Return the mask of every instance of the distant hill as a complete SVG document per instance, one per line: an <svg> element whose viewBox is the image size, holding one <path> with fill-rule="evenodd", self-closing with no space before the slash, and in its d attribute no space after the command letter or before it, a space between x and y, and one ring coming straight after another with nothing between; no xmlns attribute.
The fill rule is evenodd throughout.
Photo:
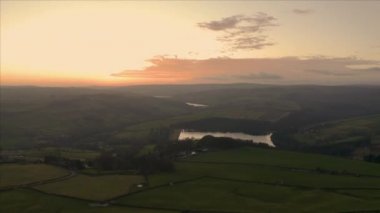
<svg viewBox="0 0 380 213"><path fill-rule="evenodd" d="M127 135L134 129L128 126L139 125L144 138L151 129L176 127L176 123L194 122L190 126L198 125L205 127L206 121L201 119L217 118L212 123L219 123L215 127L231 128L235 131L247 131L254 128L242 128L244 123L238 119L261 121L270 121L272 129L288 133L322 122L359 116L380 114L380 86L284 86L241 84L216 84L214 85L157 85L101 88L100 87L86 88L3 87L1 87L1 148L7 148L32 147L36 145L49 143L70 145L84 143L89 144L106 143L124 132L129 131ZM198 108L186 105L186 102L204 104L208 107ZM116 137L123 140L129 139L127 137ZM155 96L165 96L165 98L153 97Z"/></svg>
<svg viewBox="0 0 380 213"><path fill-rule="evenodd" d="M126 93L112 92L100 90L77 88L27 88L2 88L1 103L1 144L2 148L13 147L28 147L33 146L39 143L50 143L54 142L67 143L73 143L90 138L94 135L99 134L104 134L124 126L148 120L163 118L181 114L189 112L191 108L185 104L176 101L156 98ZM101 140L100 137L95 140Z"/></svg>

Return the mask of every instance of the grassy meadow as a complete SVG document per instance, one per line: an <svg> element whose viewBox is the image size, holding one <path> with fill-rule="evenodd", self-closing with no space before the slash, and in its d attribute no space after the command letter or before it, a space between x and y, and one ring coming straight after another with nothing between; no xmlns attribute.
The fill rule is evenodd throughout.
<svg viewBox="0 0 380 213"><path fill-rule="evenodd" d="M130 192L135 185L144 182L144 178L142 176L132 175L115 175L93 176L79 175L73 178L60 182L50 183L34 187L37 189L49 193L57 194L86 199L91 200L98 200L100 201L109 199Z"/></svg>
<svg viewBox="0 0 380 213"><path fill-rule="evenodd" d="M155 210L140 208L125 207L125 206L120 207L116 206L100 207L91 207L89 202L84 201L65 197L50 195L42 194L42 193L26 189L20 189L16 190L8 191L4 192L0 192L0 212L9 212L32 213L51 212L74 213L123 213L127 212L136 213L176 213L176 211L167 211Z"/></svg>
<svg viewBox="0 0 380 213"><path fill-rule="evenodd" d="M167 187L159 188L120 199L120 203L137 205L149 207L168 207L183 209L190 209L194 211L235 212L252 212L252 210L260 212L301 212L305 211L310 212L335 212L359 209L374 209L379 208L379 203L377 199L370 199L366 200L337 193L318 190L302 190L284 186L274 186L251 183L206 178L200 180L172 185Z"/></svg>
<svg viewBox="0 0 380 213"><path fill-rule="evenodd" d="M176 164L176 172L149 176L149 183L152 188L144 189L138 193L119 198L118 202L122 204L149 207L188 209L196 211L235 212L250 212L254 209L260 212L295 212L293 210L311 212L336 212L369 209L379 209L380 181L379 173L380 165L315 154L303 154L292 152L253 148L243 148L234 150L215 152L200 155ZM319 172L316 167L322 168L331 172ZM361 172L369 176L357 176ZM338 173L344 170L348 173Z"/></svg>
<svg viewBox="0 0 380 213"><path fill-rule="evenodd" d="M189 210L193 211L228 212L249 212L253 210L261 212L294 212L295 210L305 212L337 212L359 210L380 210L380 165L376 164L323 155L302 153L269 149L243 147L235 149L202 153L176 162L174 172L164 172L148 175L147 179L137 175L124 175L106 174L98 176L77 175L68 179L51 183L42 183L31 188L27 187L0 192L0 198L1 208L7 211L11 210L29 212L47 211L78 212L118 212L122 211L143 212L152 212L166 210L172 212ZM27 168L33 170L36 165L15 165L12 172L15 180L24 176L23 171ZM109 207L91 207L91 202L110 200ZM141 189L135 186L140 183L146 183ZM16 206L15 202L24 202ZM3 169L10 165L2 165Z"/></svg>
<svg viewBox="0 0 380 213"><path fill-rule="evenodd" d="M56 167L48 165L42 164L30 164L26 165L20 164L0 164L0 188L11 186L26 184L51 179L67 175L69 174L69 171Z"/></svg>

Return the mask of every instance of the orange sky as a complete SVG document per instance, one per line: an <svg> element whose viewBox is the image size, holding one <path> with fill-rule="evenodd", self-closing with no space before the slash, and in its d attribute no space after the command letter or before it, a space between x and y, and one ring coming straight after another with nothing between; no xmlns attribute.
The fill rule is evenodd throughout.
<svg viewBox="0 0 380 213"><path fill-rule="evenodd" d="M324 2L320 1L297 2L293 1L265 2L254 1L236 2L189 2L81 1L1 1L1 85L35 85L68 86L150 84L167 83L220 83L243 82L284 84L301 83L336 84L349 84L354 83L379 84L380 34L379 20L380 2L372 1L359 2L347 1ZM360 65L362 69L352 69L352 65ZM290 57L295 60L283 60ZM278 66L270 65L275 62Z"/></svg>

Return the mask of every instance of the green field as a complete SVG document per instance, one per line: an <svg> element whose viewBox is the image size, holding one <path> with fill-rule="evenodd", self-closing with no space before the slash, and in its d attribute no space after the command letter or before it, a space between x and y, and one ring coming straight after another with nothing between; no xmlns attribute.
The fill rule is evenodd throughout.
<svg viewBox="0 0 380 213"><path fill-rule="evenodd" d="M305 154L292 152L249 148L237 149L239 150L217 152L199 155L188 160L176 164L176 172L173 174L162 174L149 176L149 183L154 186L169 182L207 176L212 177L272 184L293 185L297 187L323 188L336 187L352 187L355 182L355 187L376 188L380 188L380 165L320 155Z"/></svg>
<svg viewBox="0 0 380 213"><path fill-rule="evenodd" d="M303 153L271 149L242 148L237 150L216 152L212 152L204 155L200 155L196 157L189 159L189 161L217 162L248 163L272 166L291 167L306 169L315 169L320 168L330 170L344 171L344 170L360 174L380 175L380 165L368 163L357 160L351 160L325 155Z"/></svg>
<svg viewBox="0 0 380 213"><path fill-rule="evenodd" d="M0 164L0 188L9 186L13 186L31 183L34 182L46 180L59 177L64 176L69 174L69 172L63 169L56 167L48 165L42 164L30 164L26 165L18 164Z"/></svg>
<svg viewBox="0 0 380 213"><path fill-rule="evenodd" d="M380 165L376 164L322 155L301 153L272 149L250 148L246 147L230 150L204 153L175 162L176 171L169 173L159 173L148 176L148 185L137 189L135 185L146 181L142 176L132 175L106 175L96 176L78 175L65 180L33 186L37 191L28 188L8 190L0 193L0 208L6 212L56 212L119 212L123 211L140 212L152 212L156 209L178 211L189 210L193 211L236 212L294 212L295 210L303 212L337 212L359 210L380 210ZM90 207L89 202L102 201L118 197L107 207ZM19 177L23 177L22 167L17 165L12 173ZM30 170L36 165L23 165Z"/></svg>
<svg viewBox="0 0 380 213"><path fill-rule="evenodd" d="M3 192L0 192L0 212L8 213L13 212L22 213L20 212L30 213L53 212L71 213L75 212L80 213L123 213L127 212L136 213L175 213L175 211L162 211L138 208L122 207L111 206L109 207L91 207L88 202L64 197L48 195L38 192L30 190L22 189L23 190L15 190Z"/></svg>
<svg viewBox="0 0 380 213"><path fill-rule="evenodd" d="M44 192L75 197L92 200L106 200L129 192L135 184L144 182L144 178L142 176L132 175L115 175L93 176L79 175L75 177L64 181L36 186L35 188Z"/></svg>
<svg viewBox="0 0 380 213"><path fill-rule="evenodd" d="M317 190L302 190L281 186L270 186L259 184L220 180L207 178L194 181L156 189L126 197L120 200L121 203L138 205L150 207L169 207L183 209L188 209L202 211L212 211L221 212L225 211L236 212L252 212L253 210L259 212L298 212L308 211L317 212L333 212L360 209L375 209L380 207L379 200L364 200L336 193Z"/></svg>
<svg viewBox="0 0 380 213"><path fill-rule="evenodd" d="M173 208L185 210L248 212L255 210L259 212L292 212L296 209L309 212L333 212L370 209L380 209L380 165L357 161L321 155L307 154L269 149L249 148L243 148L234 150L213 152L199 155L176 164L176 173L165 173L149 176L149 183L152 188L148 188L138 193L120 198L118 202L122 204L150 207Z"/></svg>
<svg viewBox="0 0 380 213"><path fill-rule="evenodd" d="M315 173L314 171L310 171L287 169L273 167L227 164L190 163L179 163L177 166L177 175L180 174L184 177L191 178L189 177L196 176L198 177L202 176L228 179L242 181L248 181L269 184L291 185L297 187L323 188L336 187L352 187L352 183L355 183L355 187L361 187L370 188L374 187L380 188L380 178L362 177L358 177L347 175L336 175ZM164 182L163 178L159 176L158 177L152 176L149 180L156 184L159 184Z"/></svg>

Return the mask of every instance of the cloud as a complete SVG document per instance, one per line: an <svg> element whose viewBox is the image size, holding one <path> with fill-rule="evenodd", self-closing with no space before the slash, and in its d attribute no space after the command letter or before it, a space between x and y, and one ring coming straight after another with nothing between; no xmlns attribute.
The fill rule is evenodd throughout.
<svg viewBox="0 0 380 213"><path fill-rule="evenodd" d="M347 68L349 69L344 71L328 70L317 70L313 69L305 70L307 72L315 73L323 75L340 76L347 76L360 75L360 74L368 72L368 73L375 72L380 72L380 67L370 67L366 68ZM361 63L360 65L362 65Z"/></svg>
<svg viewBox="0 0 380 213"><path fill-rule="evenodd" d="M257 73L253 73L246 75L244 75L236 76L241 79L256 80L278 80L282 79L282 76L276 74L264 72L261 72Z"/></svg>
<svg viewBox="0 0 380 213"><path fill-rule="evenodd" d="M220 19L222 20L216 21L204 22L198 23L198 26L202 28L204 28L215 31L219 31L228 29L235 28L238 23L241 22L244 17L245 16L237 15L235 16L233 16Z"/></svg>
<svg viewBox="0 0 380 213"><path fill-rule="evenodd" d="M241 15L237 15L224 18L217 20L206 22L202 22L198 23L198 27L209 30L214 31L221 33L217 38L218 41L225 43L230 51L243 50L262 49L263 47L274 45L274 43L268 41L268 36L263 33L270 27L279 26L276 22L276 18L265 13L261 12L251 16Z"/></svg>
<svg viewBox="0 0 380 213"><path fill-rule="evenodd" d="M229 76L219 76L221 77L214 76L216 77L211 76L207 76L205 77L199 77L194 79L197 80L201 81L214 82L225 82L229 80L230 79L232 78Z"/></svg>
<svg viewBox="0 0 380 213"><path fill-rule="evenodd" d="M268 82L268 81L280 83L309 83L320 84L328 82L332 84L339 83L373 83L380 84L380 74L378 65L380 61L368 60L360 59L352 57L339 58L317 57L302 58L296 57L268 58L227 58L189 59L158 57L148 60L151 65L141 70L125 70L111 75L117 77L123 77L141 82L148 83L152 82L169 83L173 82L178 83L199 83L218 82L223 83L246 82ZM354 67L368 67L359 69Z"/></svg>
<svg viewBox="0 0 380 213"><path fill-rule="evenodd" d="M324 70L312 69L308 69L304 71L312 73L314 73L322 75L333 76L350 76L358 74L358 73L347 72L343 72L331 70Z"/></svg>
<svg viewBox="0 0 380 213"><path fill-rule="evenodd" d="M375 72L380 72L380 67L369 67L371 68L361 69L357 69L355 70L360 71Z"/></svg>
<svg viewBox="0 0 380 213"><path fill-rule="evenodd" d="M238 49L261 49L267 46L271 46L275 44L272 42L267 42L267 36L259 36L257 37L249 37L236 39L235 41L228 39L225 41L230 42L233 44L233 48Z"/></svg>
<svg viewBox="0 0 380 213"><path fill-rule="evenodd" d="M314 12L314 10L308 9L293 9L293 10L292 12L299 15L305 15L310 14Z"/></svg>

